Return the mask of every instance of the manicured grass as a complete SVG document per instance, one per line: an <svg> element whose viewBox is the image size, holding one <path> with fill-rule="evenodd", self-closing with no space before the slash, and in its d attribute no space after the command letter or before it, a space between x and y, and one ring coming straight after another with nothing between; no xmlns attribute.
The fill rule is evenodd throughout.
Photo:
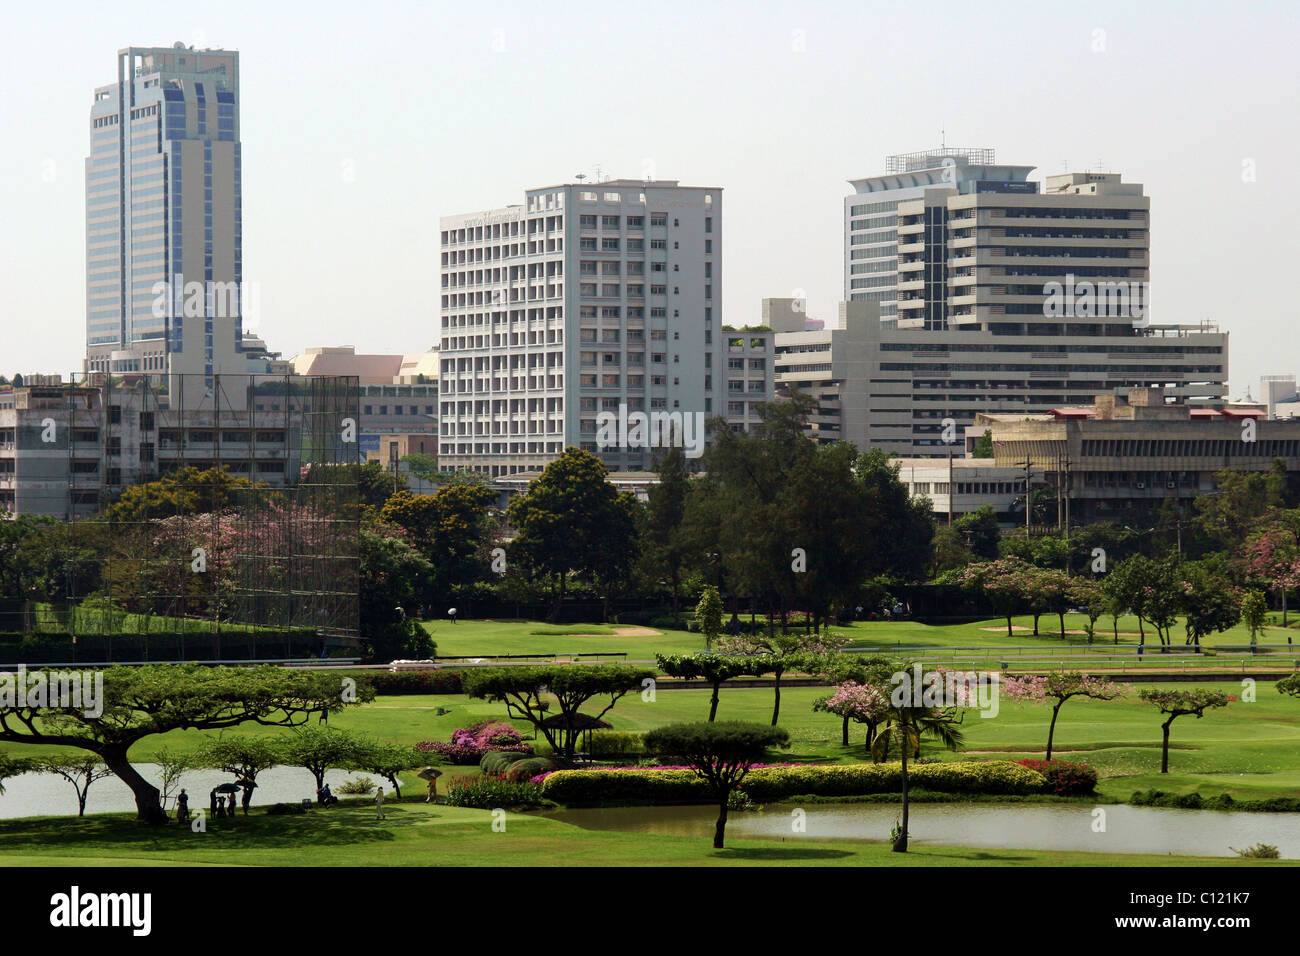
<svg viewBox="0 0 1300 956"><path fill-rule="evenodd" d="M884 842L790 843L754 840L729 840L726 850L712 850L707 839L589 830L523 813L507 813L504 832L494 832L492 812L411 802L386 806L387 820L378 823L371 807L347 806L295 816L254 815L232 821L210 821L206 834L180 827L144 828L123 814L0 821L0 863L11 866L201 866L386 866L409 865L450 866L943 866L1292 866L1296 861L1261 861L1224 858L986 849L917 845L906 854L893 853Z"/></svg>
<svg viewBox="0 0 1300 956"><path fill-rule="evenodd" d="M1300 795L1300 700L1278 694L1270 682L1260 682L1255 703L1237 701L1202 718L1182 717L1173 724L1170 775L1159 774L1161 718L1156 708L1133 697L1108 703L1074 699L1063 707L1055 736L1056 757L1093 764L1103 777L1100 788L1105 796L1125 801L1135 789L1158 788L1175 794L1199 790L1205 797L1224 792L1240 799ZM506 717L506 706L456 695L387 697L332 715L330 725L409 745L424 740L448 740L453 730L482 719ZM853 762L865 759L862 727L850 724L851 746L841 746L839 719L812 710L812 700L827 693L827 688L791 687L783 689L780 724L790 732L793 746L783 759L792 762ZM1042 758L1051 710L1002 699L997 718L982 718L976 710L967 711L964 723L967 758L986 759ZM707 719L709 691L660 689L652 703L633 693L623 697L605 719L617 729L642 732L674 721ZM735 688L722 686L718 718L769 722L774 694L767 688ZM163 745L185 753L198 747L205 735L196 731L177 731L140 742L132 751L132 758L143 763ZM6 745L15 755L66 752L61 748ZM285 734L283 729L247 725L234 732L257 735ZM924 756L955 760L964 755L951 755L926 742ZM1205 686L1241 697L1240 684L1216 683ZM476 768L446 767L449 776L477 773ZM412 774L402 776L403 788L421 786ZM1195 684L1142 685L1187 689ZM532 728L515 721L528 738ZM450 712L436 716L439 706Z"/></svg>
<svg viewBox="0 0 1300 956"><path fill-rule="evenodd" d="M655 635L617 635L617 626L600 624L556 625L526 621L431 621L423 623L438 645L438 656L455 657L490 655L555 654L626 652L629 660L653 660L656 653L689 653L704 650L703 636L688 631L655 629ZM1056 615L1043 615L1039 620L1039 636L1032 635L1032 616L1013 617L1013 636L1007 636L1005 618L934 627L915 621L862 621L839 625L831 630L852 639L852 646L890 652L902 648L995 648L1058 647L1068 643L1076 654L1086 651L1085 615L1065 615L1066 637L1063 643ZM1133 616L1120 617L1118 644L1130 656L1138 643L1139 622ZM1204 639L1207 649L1223 644L1249 644L1249 630L1239 626ZM1115 645L1109 617L1097 621L1094 650L1103 652ZM1280 644L1297 635L1297 629L1267 628L1258 640L1264 644ZM1172 653L1184 650L1181 623L1173 629ZM1153 630L1147 625L1147 648L1158 646Z"/></svg>

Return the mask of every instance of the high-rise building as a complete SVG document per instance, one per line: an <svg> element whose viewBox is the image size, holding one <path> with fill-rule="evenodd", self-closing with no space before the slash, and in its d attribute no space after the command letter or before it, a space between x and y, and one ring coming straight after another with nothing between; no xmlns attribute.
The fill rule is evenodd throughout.
<svg viewBox="0 0 1300 956"><path fill-rule="evenodd" d="M441 218L440 466L501 476L540 469L573 444L599 455L613 471L649 469L658 450L622 428L617 441L602 440L602 418L640 414L679 423L685 445L697 423L722 411L725 370L721 361L722 216L720 188L680 186L676 181L623 180L569 184L526 190L523 204Z"/></svg>
<svg viewBox="0 0 1300 956"><path fill-rule="evenodd" d="M881 319L886 329L893 326L897 318L899 255L898 209L900 202L922 199L928 190L943 189L962 193L979 189L997 189L1004 192L1037 190L1027 179L1034 166L997 166L994 150L986 148L941 148L886 157L886 174L849 181L855 192L844 199L844 302L879 302ZM930 285L943 282L942 263L936 263L924 273ZM930 233L937 237L943 232L943 221L931 223Z"/></svg>
<svg viewBox="0 0 1300 956"><path fill-rule="evenodd" d="M239 55L236 51L194 49L178 42L171 47L130 47L119 51L116 82L96 89L90 116L90 154L86 161L87 371L165 373L203 392L211 390L214 373L267 370L243 354L244 297L242 251Z"/></svg>

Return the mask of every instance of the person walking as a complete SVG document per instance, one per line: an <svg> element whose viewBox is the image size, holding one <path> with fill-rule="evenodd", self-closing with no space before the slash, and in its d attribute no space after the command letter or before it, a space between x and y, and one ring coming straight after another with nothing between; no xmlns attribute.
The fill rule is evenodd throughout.
<svg viewBox="0 0 1300 956"><path fill-rule="evenodd" d="M428 780L426 803L437 803L437 777L433 776Z"/></svg>
<svg viewBox="0 0 1300 956"><path fill-rule="evenodd" d="M384 791L382 787L378 787L376 794L376 800L377 820L385 820L384 805Z"/></svg>
<svg viewBox="0 0 1300 956"><path fill-rule="evenodd" d="M189 798L186 790L182 788L177 798L177 822L183 824L189 821L189 810L188 806Z"/></svg>

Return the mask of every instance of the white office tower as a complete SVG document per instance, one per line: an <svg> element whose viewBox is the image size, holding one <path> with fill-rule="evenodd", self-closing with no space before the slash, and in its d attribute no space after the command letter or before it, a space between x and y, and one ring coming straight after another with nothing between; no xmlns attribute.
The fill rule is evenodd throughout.
<svg viewBox="0 0 1300 956"><path fill-rule="evenodd" d="M441 218L440 383L440 464L450 469L479 471L492 476L539 470L573 444L599 455L613 471L649 469L661 444L671 439L697 452L703 419L723 412L724 371L721 356L721 189L626 179L552 186L525 191L523 204ZM638 416L654 418L665 428L636 428Z"/></svg>

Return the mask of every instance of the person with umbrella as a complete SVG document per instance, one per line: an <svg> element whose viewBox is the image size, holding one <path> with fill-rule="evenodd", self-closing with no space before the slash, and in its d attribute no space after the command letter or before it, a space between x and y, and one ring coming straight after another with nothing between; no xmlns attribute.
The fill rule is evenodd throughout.
<svg viewBox="0 0 1300 956"><path fill-rule="evenodd" d="M430 766L428 766L421 771L416 775L420 778L428 781L426 803L431 803L436 802L437 794L437 780L442 772Z"/></svg>
<svg viewBox="0 0 1300 956"><path fill-rule="evenodd" d="M223 817L227 815L227 807L229 816L233 817L235 813L235 801L234 794L240 790L239 785L232 783L223 783L213 789L213 813L218 817ZM229 795L228 802L226 795Z"/></svg>

